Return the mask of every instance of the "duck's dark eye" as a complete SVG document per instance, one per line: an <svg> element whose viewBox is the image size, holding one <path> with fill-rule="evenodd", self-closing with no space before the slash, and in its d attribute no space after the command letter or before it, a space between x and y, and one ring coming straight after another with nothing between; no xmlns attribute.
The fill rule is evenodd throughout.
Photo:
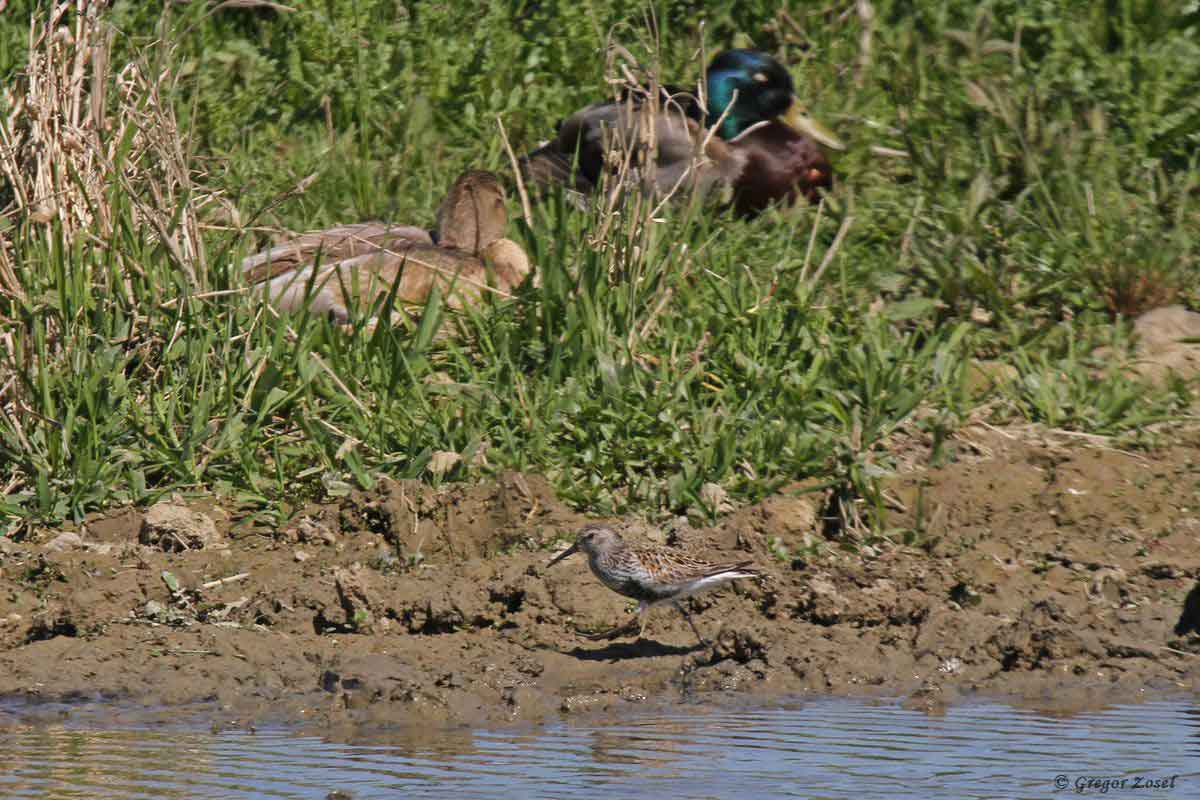
<svg viewBox="0 0 1200 800"><path fill-rule="evenodd" d="M765 73L761 72L757 72L752 75L753 81L760 83L766 83L769 81L769 77Z"/></svg>

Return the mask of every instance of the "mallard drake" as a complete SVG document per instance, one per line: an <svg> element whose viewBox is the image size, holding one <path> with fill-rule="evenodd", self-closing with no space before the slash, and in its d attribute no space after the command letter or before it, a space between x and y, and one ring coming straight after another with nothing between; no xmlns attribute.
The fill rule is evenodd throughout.
<svg viewBox="0 0 1200 800"><path fill-rule="evenodd" d="M350 224L308 233L243 260L242 273L250 284L264 286L270 302L283 311L294 312L304 309L327 314L340 323L348 323L353 309L360 313L368 311L396 286L396 305L425 303L433 286L438 285L451 308L461 308L490 290L508 294L530 274L530 263L521 246L503 237L508 221L504 191L495 173L473 169L457 178L438 210L435 230L381 222Z"/></svg>
<svg viewBox="0 0 1200 800"><path fill-rule="evenodd" d="M588 195L597 188L603 171L619 172L626 157L648 189L663 195L691 185L703 191L722 184L732 187L735 207L741 214L754 214L776 201L792 202L800 195L814 202L820 189L832 187L832 168L821 147L842 150L844 145L824 126L808 115L796 97L791 74L773 57L755 50L735 49L718 53L708 68L705 81L707 106L677 87L663 86L659 103L649 104L646 92L626 92L619 101L593 104L560 123L555 138L520 160L523 177L538 190L562 184ZM640 154L653 147L653 160Z"/></svg>

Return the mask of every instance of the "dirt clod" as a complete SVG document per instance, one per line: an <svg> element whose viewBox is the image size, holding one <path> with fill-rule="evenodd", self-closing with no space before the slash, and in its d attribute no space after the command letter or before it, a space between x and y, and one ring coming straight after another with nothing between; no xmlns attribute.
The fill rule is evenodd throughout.
<svg viewBox="0 0 1200 800"><path fill-rule="evenodd" d="M213 519L206 514L172 502L160 502L149 508L143 521L138 541L143 544L169 552L202 549L220 544L221 539Z"/></svg>
<svg viewBox="0 0 1200 800"><path fill-rule="evenodd" d="M45 544L45 550L52 552L62 552L84 548L84 543L82 538L78 533L71 531L67 531L59 534Z"/></svg>
<svg viewBox="0 0 1200 800"><path fill-rule="evenodd" d="M1185 378L1191 378L1200 373L1200 315L1181 306L1167 306L1144 313L1135 321L1134 330L1137 340L1136 360L1133 366L1136 371L1146 378L1162 382L1170 373Z"/></svg>
<svg viewBox="0 0 1200 800"><path fill-rule="evenodd" d="M360 564L349 568L338 568L334 570L333 577L340 605L345 614L344 624L346 629L357 633L370 634L374 629L374 615L372 610L374 603L366 587L363 572Z"/></svg>

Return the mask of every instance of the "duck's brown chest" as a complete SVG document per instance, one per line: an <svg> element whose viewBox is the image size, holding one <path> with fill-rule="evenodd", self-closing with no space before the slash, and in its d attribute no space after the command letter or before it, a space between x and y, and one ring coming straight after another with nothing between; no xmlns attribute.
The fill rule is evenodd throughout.
<svg viewBox="0 0 1200 800"><path fill-rule="evenodd" d="M819 198L819 189L831 189L833 182L832 167L817 143L780 123L771 123L749 133L737 141L737 145L746 155L745 166L735 185L735 208L740 215L755 215L776 201L790 203L802 196L813 203Z"/></svg>

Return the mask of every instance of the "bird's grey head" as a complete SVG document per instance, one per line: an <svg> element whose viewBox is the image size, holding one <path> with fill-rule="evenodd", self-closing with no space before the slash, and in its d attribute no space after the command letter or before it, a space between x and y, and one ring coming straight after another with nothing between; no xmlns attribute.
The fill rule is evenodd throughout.
<svg viewBox="0 0 1200 800"><path fill-rule="evenodd" d="M552 566L567 557L577 552L583 552L591 558L621 543L621 536L608 526L596 524L590 524L583 527L578 533L575 543L565 551L552 560L547 566Z"/></svg>

